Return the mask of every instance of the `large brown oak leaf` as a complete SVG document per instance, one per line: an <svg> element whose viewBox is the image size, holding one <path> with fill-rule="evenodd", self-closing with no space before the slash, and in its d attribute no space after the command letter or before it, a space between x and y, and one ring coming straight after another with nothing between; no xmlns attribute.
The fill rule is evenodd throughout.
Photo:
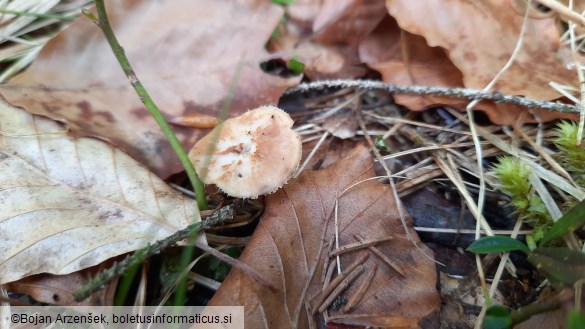
<svg viewBox="0 0 585 329"><path fill-rule="evenodd" d="M330 251L326 246L334 239L335 221L334 217L335 201L339 201L338 213L340 246L356 242L356 234L368 240L392 235L393 239L376 246L392 263L403 271L403 276L367 248L341 255L342 270L366 254L370 254L364 264L366 274L375 265L377 270L360 303L348 314L342 314L338 311L328 311L329 321L364 325L403 328L424 324L426 328L433 327L440 302L435 286L436 280L435 263L421 253L431 254L430 250L423 245L419 251L407 238L389 187L373 180L363 181L374 176L373 162L366 147L360 146L345 159L321 171L306 171L297 179L293 180L278 192L267 197L267 209L240 260L252 267L277 290L271 290L235 268L228 276L211 301L209 305L244 305L246 314L245 328L309 328L312 321L324 321L321 315L313 317L307 307L312 297L322 289L324 265L334 259L325 255ZM361 275L340 295L347 299L360 285L367 275ZM420 246L415 232L409 227L410 233ZM345 189L359 182L345 193Z"/></svg>

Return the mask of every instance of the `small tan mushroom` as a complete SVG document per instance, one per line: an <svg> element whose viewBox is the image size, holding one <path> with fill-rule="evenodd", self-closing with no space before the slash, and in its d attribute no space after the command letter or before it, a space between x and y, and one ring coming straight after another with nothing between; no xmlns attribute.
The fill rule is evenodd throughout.
<svg viewBox="0 0 585 329"><path fill-rule="evenodd" d="M206 184L215 184L227 194L235 197L250 198L255 198L260 195L272 193L285 184L294 173L300 162L302 145L300 136L291 129L294 122L287 113L277 107L269 106L263 106L245 113L237 117L226 120L222 126L218 126L196 144L189 153L190 158L199 174ZM214 141L216 146L213 155L209 156L211 145ZM217 129L221 129L220 135L216 137Z"/></svg>

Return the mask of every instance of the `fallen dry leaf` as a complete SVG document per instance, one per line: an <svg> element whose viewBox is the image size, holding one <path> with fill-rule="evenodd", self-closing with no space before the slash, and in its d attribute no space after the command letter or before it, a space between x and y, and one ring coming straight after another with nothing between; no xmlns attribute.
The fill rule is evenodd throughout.
<svg viewBox="0 0 585 329"><path fill-rule="evenodd" d="M386 15L383 2L379 0L324 0L319 12L313 23L314 40L327 44L347 44L355 46L360 43L364 36L368 35Z"/></svg>
<svg viewBox="0 0 585 329"><path fill-rule="evenodd" d="M216 116L228 95L228 90L240 64L242 69L231 110L234 115L265 104L276 104L284 89L298 82L299 78L284 79L266 74L260 69L260 63L270 58L264 46L283 14L283 9L266 0L136 1L111 0L106 3L114 30L139 77L166 116L175 117L197 113ZM30 69L13 79L0 90L8 101L33 113L47 115L55 119L64 119L77 134L103 137L110 140L163 178L182 170L182 166L155 122L144 108L115 59L100 30L89 19L82 17L48 43ZM176 127L178 137L186 148L192 146L203 132L192 129Z"/></svg>
<svg viewBox="0 0 585 329"><path fill-rule="evenodd" d="M105 289L96 292L81 302L76 302L73 294L89 282L102 271L111 266L113 262L108 261L92 267L76 272L64 275L39 274L24 278L20 280L6 284L5 288L9 291L16 293L27 294L37 301L48 304L68 306L94 306L113 305L117 286L118 278L114 279L106 285Z"/></svg>
<svg viewBox="0 0 585 329"><path fill-rule="evenodd" d="M312 22L317 16L321 7L323 0L295 0L294 2L286 7L286 13L288 17L294 20L299 21Z"/></svg>
<svg viewBox="0 0 585 329"><path fill-rule="evenodd" d="M517 42L525 14L519 11L513 0L493 0L477 2L461 1L438 1L422 2L403 0L386 0L386 5L390 14L397 20L401 28L411 33L424 37L430 46L444 48L453 64L462 72L464 86L470 88L483 89L504 66L512 54ZM567 64L559 58L560 36L555 16L535 14L529 15L521 49L510 67L499 79L493 89L506 94L520 95L539 100L551 100L562 96L547 84L552 81L565 85L578 86L576 71L567 69ZM497 113L487 113L493 121L502 124L511 124L514 122L503 122ZM542 120L551 120L542 116Z"/></svg>
<svg viewBox="0 0 585 329"><path fill-rule="evenodd" d="M290 50L302 60L305 65L305 69L303 73L312 80L320 80L342 78L350 79L362 76L367 72L367 68L360 62L356 47L343 45L331 45L318 43L308 40L304 40L297 44L294 49Z"/></svg>
<svg viewBox="0 0 585 329"><path fill-rule="evenodd" d="M457 1L442 2L438 1L422 2L399 0L387 0L386 4L389 12L397 20L400 27L411 33L423 36L430 46L439 46L445 48L453 64L461 70L465 86L469 88L484 88L496 75L509 59L516 45L523 21L524 13L516 11L512 0L492 0L479 2ZM547 85L551 80L562 84L576 86L577 82L576 72L569 70L557 55L560 45L560 34L554 17L544 17L540 16L529 16L521 50L508 70L499 79L494 88L506 94L523 95L533 99L545 100L554 99L561 95Z"/></svg>
<svg viewBox="0 0 585 329"><path fill-rule="evenodd" d="M240 260L253 268L278 289L275 293L257 283L241 271L232 270L208 305L245 305L247 328L309 328L309 322L313 320L305 303L322 290L324 273L324 260L329 264L326 243L334 238L334 206L336 198L348 187L374 175L373 162L366 147L361 146L343 160L322 171L306 171L297 179L291 181L282 189L267 197L267 207L259 225L243 253ZM363 263L366 273L376 265L377 271L362 300L349 314L342 315L337 311L329 311L329 316L334 322L376 326L397 327L411 326L428 321L433 327L440 304L439 297L435 287L436 279L435 265L418 250L406 237L388 186L371 180L357 185L339 198L339 218L340 246L356 242L355 234L367 239L393 237L391 241L376 246L380 251L405 273L403 277L393 268L373 254ZM367 248L341 255L341 262L344 269L361 257L371 253ZM358 287L365 276L360 276L341 297L348 298ZM430 250L422 245L423 252L431 254ZM414 231L409 228L411 234L418 240Z"/></svg>
<svg viewBox="0 0 585 329"><path fill-rule="evenodd" d="M196 204L168 186L154 174L124 153L108 144L96 139L69 136L62 125L43 117L31 114L2 102L0 108L0 224L0 284L14 281L37 273L67 274L98 264L108 259L143 247L147 244L166 237L199 219Z"/></svg>
<svg viewBox="0 0 585 329"><path fill-rule="evenodd" d="M422 36L410 33L400 28L394 18L388 17L382 21L374 31L363 40L359 47L360 59L369 66L381 73L384 81L389 83L401 85L444 86L451 87L464 87L463 76L461 72L451 61L446 50L441 47L430 47ZM511 125L520 120L527 122L535 122L531 115L525 116L527 110L523 107L506 104L496 104L490 101L482 101L474 108L486 112L494 124ZM432 107L447 105L460 110L464 110L469 101L452 98L433 96L393 95L396 102L407 107L412 110L419 111ZM534 109L533 113L538 116L541 121L548 121L563 118L570 118L575 119L575 115Z"/></svg>
<svg viewBox="0 0 585 329"><path fill-rule="evenodd" d="M288 12L289 18L277 38L270 41L271 48L275 51L286 51L299 57L305 65L304 74L313 80L340 78L354 78L363 76L368 72L358 56L357 46L361 40L373 30L386 14L383 1L357 0L325 0L320 3L314 2L310 4L305 1L292 5Z"/></svg>
<svg viewBox="0 0 585 329"><path fill-rule="evenodd" d="M384 81L390 83L398 85L414 85L459 87L463 85L461 72L452 64L444 50L439 47L429 47L424 38L410 33L400 29L395 19L391 17L386 17L371 34L366 37L359 45L359 54L362 61L381 73ZM438 97L394 95L395 101L413 110L421 110L429 105L440 104L466 104L460 100Z"/></svg>

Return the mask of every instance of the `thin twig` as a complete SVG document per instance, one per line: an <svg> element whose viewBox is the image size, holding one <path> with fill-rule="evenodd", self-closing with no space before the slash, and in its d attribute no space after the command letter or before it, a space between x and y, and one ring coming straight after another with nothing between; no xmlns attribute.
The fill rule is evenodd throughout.
<svg viewBox="0 0 585 329"><path fill-rule="evenodd" d="M384 236L386 237L375 238L348 244L341 247L332 251L329 255L329 257L333 257L344 254L350 252L363 249L364 248L392 240L394 238L391 236Z"/></svg>
<svg viewBox="0 0 585 329"><path fill-rule="evenodd" d="M324 302L319 306L318 311L320 313L324 312L343 291L348 287L350 283L363 273L365 269L363 265L359 265L343 279L339 285L334 289Z"/></svg>
<svg viewBox="0 0 585 329"><path fill-rule="evenodd" d="M196 193L197 204L200 210L207 210L207 203L203 183L199 178L193 166L181 144L170 126L147 91L138 78L127 57L123 48L119 43L113 31L108 18L103 0L96 0L95 4L97 11L97 18L88 12L84 11L84 15L94 21L103 32L105 37L121 67L142 102L153 117L159 126L179 158L186 171L190 181L193 186Z"/></svg>
<svg viewBox="0 0 585 329"><path fill-rule="evenodd" d="M314 297L310 303L310 308L313 315L317 314L319 306L321 306L326 299L345 278L359 266L365 262L368 258L370 254L364 254L356 261L352 264L343 272L334 279L318 294Z"/></svg>
<svg viewBox="0 0 585 329"><path fill-rule="evenodd" d="M537 0L538 2L547 7L561 16L561 17L582 27L585 27L585 18L569 8L560 2L556 0Z"/></svg>
<svg viewBox="0 0 585 329"><path fill-rule="evenodd" d="M398 194L391 171L382 157L379 151L376 147L372 139L368 133L360 111L358 111L356 117L361 128L364 132L364 136L376 158L383 168L387 176L390 187L390 191L406 236L424 257L433 262L437 262L434 257L427 254L419 245L418 241L413 238L408 226L406 218L405 209L403 206Z"/></svg>
<svg viewBox="0 0 585 329"><path fill-rule="evenodd" d="M211 227L221 225L234 217L235 211L233 204L220 209L208 218L190 225L186 228L179 231L164 239L158 241L148 246L133 253L120 262L115 264L108 269L101 272L82 288L73 294L76 301L82 301L94 293L104 288L106 284L118 276L123 275L128 268L141 263L146 259L151 256L159 253L166 248L182 240L194 235L200 231L205 230Z"/></svg>
<svg viewBox="0 0 585 329"><path fill-rule="evenodd" d="M321 291L324 291L329 285L333 276L333 272L335 271L336 267L336 261L334 260L329 263L329 265L325 270L322 282L323 282L322 289ZM314 297L317 295L313 296Z"/></svg>
<svg viewBox="0 0 585 329"><path fill-rule="evenodd" d="M468 116L469 125L474 143L477 156L476 156L478 175L480 184L477 207L479 215L483 213L485 198L485 179L483 165L483 150L479 138L472 109L481 101L476 99L466 106L466 112ZM528 23L528 15L530 11L531 0L527 0L526 9L521 28L514 50L505 64L482 91L485 92L491 91L501 76L508 70L515 60L521 50ZM480 255L476 253L475 258L482 287L486 287L485 279L485 275L482 271ZM489 300L493 297L493 293L498 285L499 277L496 276L497 279L492 283L492 287L489 292L489 295L485 296L486 301L483 307L484 310L490 304ZM481 226L479 219L476 219L476 231L475 238L477 241L480 237ZM500 262L498 270L502 271L507 261L508 255L506 252ZM475 329L479 329L480 325L483 321L482 315L486 313L482 311L475 325ZM488 291L484 290L484 295Z"/></svg>
<svg viewBox="0 0 585 329"><path fill-rule="evenodd" d="M342 311L344 313L348 313L359 304L370 285L375 275L377 268L375 264L368 273L366 277L360 285L348 300L348 303L344 307Z"/></svg>
<svg viewBox="0 0 585 329"><path fill-rule="evenodd" d="M575 106L558 102L538 101L518 96L505 95L499 92L484 92L479 90L463 88L441 87L413 86L400 86L372 80L325 80L301 84L286 91L285 94L290 94L298 92L305 92L327 88L355 88L369 90L385 90L391 93L398 94L425 95L429 95L468 99L471 100L489 100L497 103L501 103L517 105L529 108L533 108L559 112L564 113L579 113L579 109Z"/></svg>
<svg viewBox="0 0 585 329"><path fill-rule="evenodd" d="M319 148L325 140L329 134L329 132L325 131L319 140L313 148L303 163L297 170L294 174L292 178L297 178L303 171L312 159L316 153Z"/></svg>
<svg viewBox="0 0 585 329"><path fill-rule="evenodd" d="M371 245L367 247L371 252L379 258L391 268L398 273L403 277L405 277L406 276L403 269L397 264L394 261L390 260L388 256L383 252L375 246ZM364 241L364 239L361 235L354 234L353 236L359 241Z"/></svg>
<svg viewBox="0 0 585 329"><path fill-rule="evenodd" d="M237 259L235 259L211 247L210 248L207 244L199 243L194 244L202 250L208 253L233 267L238 269L261 285L269 290L274 294L280 290L269 281L265 278L255 269L251 266Z"/></svg>

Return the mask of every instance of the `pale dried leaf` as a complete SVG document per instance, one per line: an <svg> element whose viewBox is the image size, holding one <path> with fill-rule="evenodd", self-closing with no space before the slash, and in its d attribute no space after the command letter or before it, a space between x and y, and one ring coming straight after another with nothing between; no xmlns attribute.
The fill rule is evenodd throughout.
<svg viewBox="0 0 585 329"><path fill-rule="evenodd" d="M298 82L298 78L284 79L265 74L259 64L270 57L263 47L283 14L282 8L264 0L247 0L239 1L219 0L133 1L113 0L107 2L108 13L115 32L139 77L166 116L176 117L196 112L216 116L228 96L229 87L240 64L242 69L231 111L234 115L263 104L275 104L284 89ZM182 170L182 166L155 122L144 108L115 59L110 48L98 27L87 18L82 17L47 44L31 68L2 87L1 92L10 103L21 106L34 113L47 115L56 119L65 119L73 130L80 134L103 137L110 140L163 178ZM185 148L191 146L201 135L201 131L177 127L176 131Z"/></svg>
<svg viewBox="0 0 585 329"><path fill-rule="evenodd" d="M154 174L124 153L108 144L96 139L69 136L62 125L43 117L34 115L4 103L0 103L0 210L0 283L10 282L38 273L67 274L95 265L115 256L135 250L169 235L199 219L196 204L168 186Z"/></svg>
<svg viewBox="0 0 585 329"><path fill-rule="evenodd" d="M334 202L339 197L340 246L356 242L356 234L366 239L370 239L392 236L393 240L377 245L378 249L402 269L406 276L400 276L393 268L373 254L363 263L366 272L375 265L378 269L361 302L343 318L337 318L335 322L359 323L363 325L375 325L383 322L388 327L400 327L406 323L410 325L426 321L435 322L440 302L435 286L436 276L434 263L423 255L406 237L388 186L369 180L358 185L342 196L340 194L348 187L374 175L373 162L366 147L361 146L343 160L322 171L306 171L274 194L267 197L267 207L260 223L240 259L255 269L279 291L273 292L236 269L231 272L208 305L245 305L247 328L308 328L310 321L305 302L322 290L323 275L327 241L332 241L334 233ZM342 268L346 268L370 250L364 249L359 251L343 254L341 258ZM341 296L347 298L360 286L361 275ZM330 311L329 316L336 317L340 313ZM423 246L422 251L429 254L430 250ZM410 228L411 235L416 236L415 232Z"/></svg>

